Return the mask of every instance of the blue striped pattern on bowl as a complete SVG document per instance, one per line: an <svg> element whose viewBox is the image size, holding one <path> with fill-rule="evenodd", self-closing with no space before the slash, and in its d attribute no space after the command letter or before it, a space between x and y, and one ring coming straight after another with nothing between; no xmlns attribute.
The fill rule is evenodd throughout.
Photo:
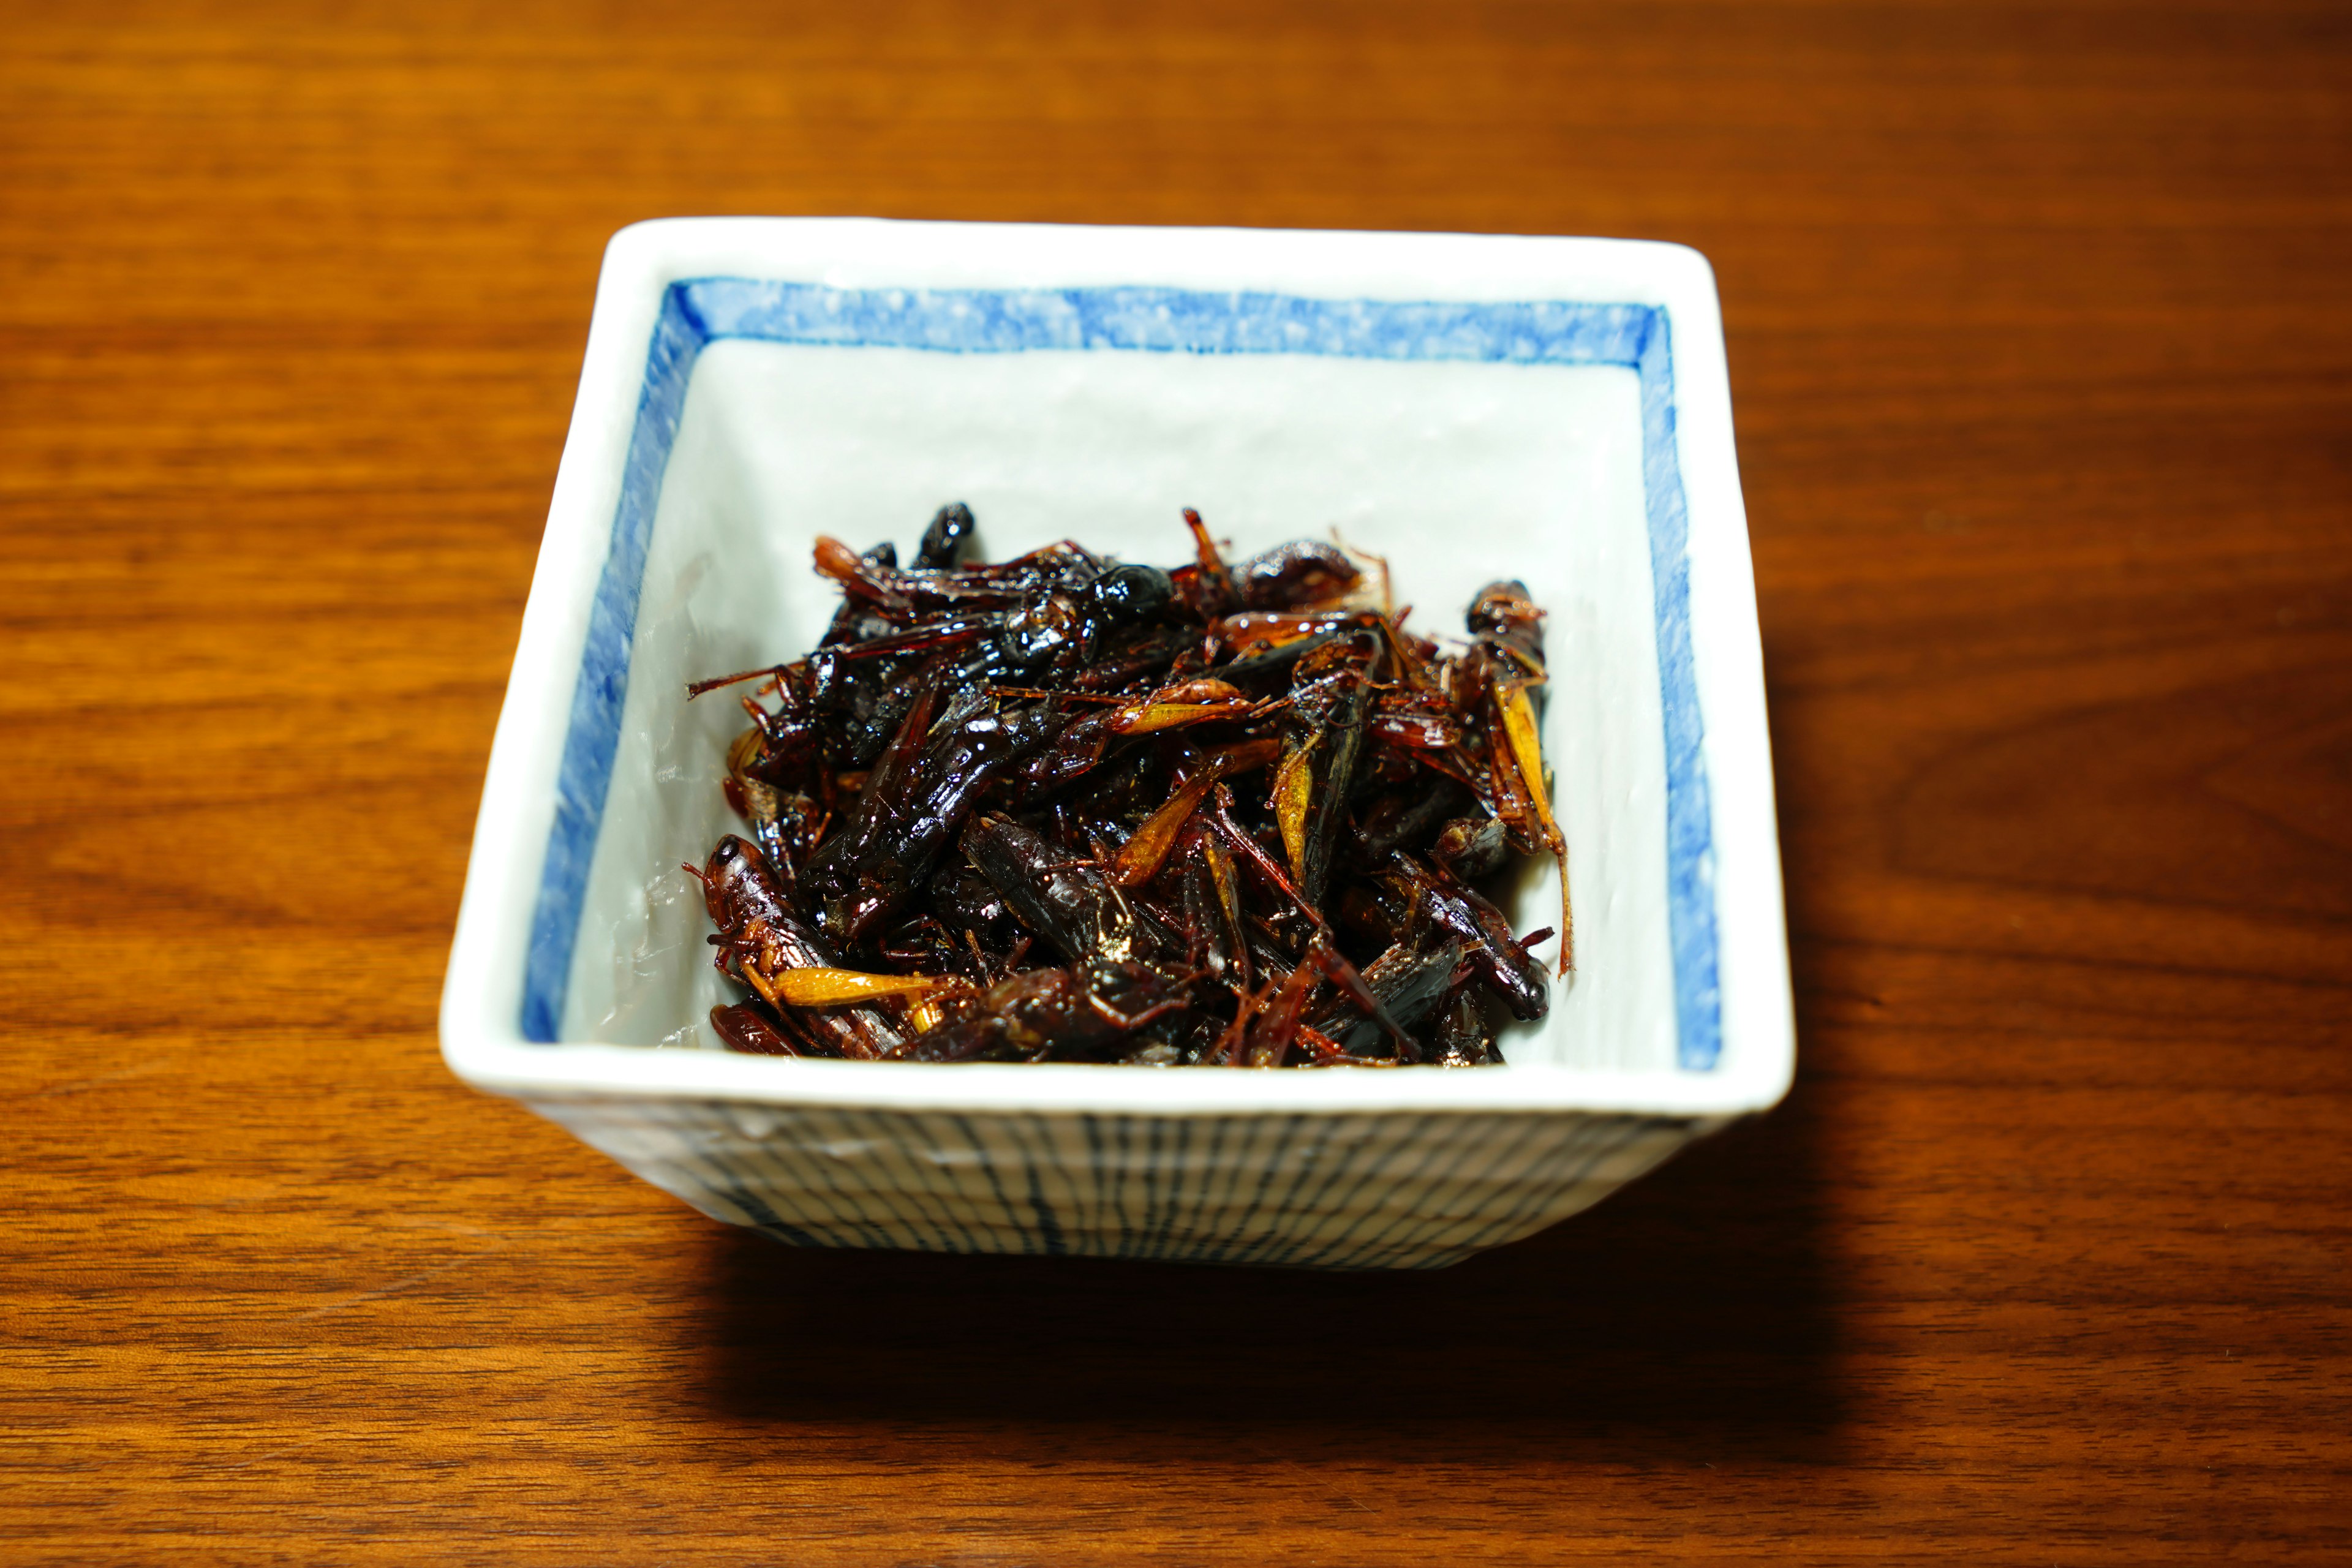
<svg viewBox="0 0 2352 1568"><path fill-rule="evenodd" d="M795 1245L973 1253L1064 1255L1328 1268L1434 1268L1539 1230L1588 1206L1712 1128L1713 1121L1643 1115L1492 1113L1153 1117L994 1112L985 1115L717 1102L531 1099L532 1108L700 1212Z"/></svg>

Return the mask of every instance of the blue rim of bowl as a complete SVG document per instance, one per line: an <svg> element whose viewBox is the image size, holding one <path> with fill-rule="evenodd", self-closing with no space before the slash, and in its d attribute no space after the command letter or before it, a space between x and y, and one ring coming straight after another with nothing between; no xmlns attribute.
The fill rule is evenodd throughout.
<svg viewBox="0 0 2352 1568"><path fill-rule="evenodd" d="M1135 286L1005 290L834 289L815 284L718 277L680 281L668 287L652 339L609 546L593 604L557 784L557 803L530 931L522 1005L521 1032L532 1043L556 1042L587 880L618 744L636 614L652 525L694 365L704 346L727 338L816 346L911 349L949 353L1006 353L1045 350L1220 354L1297 354L1382 360L1613 366L1633 370L1638 379L1665 762L1668 906L1680 1068L1712 1071L1720 1058L1721 1026L1710 798L1689 616L1688 519L1677 450L1670 314L1663 305L1562 301L1477 302L1349 300Z"/></svg>

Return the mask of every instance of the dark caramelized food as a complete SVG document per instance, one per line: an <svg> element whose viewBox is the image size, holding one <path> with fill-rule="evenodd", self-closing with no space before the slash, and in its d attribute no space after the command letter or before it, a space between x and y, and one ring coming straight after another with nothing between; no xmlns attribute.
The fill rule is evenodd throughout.
<svg viewBox="0 0 2352 1568"><path fill-rule="evenodd" d="M1519 937L1479 887L1523 854L1549 854L1561 867L1560 962L1570 954L1565 842L1551 811L1537 731L1545 671L1542 615L1516 581L1482 589L1447 645L1410 633L1345 550L1301 540L1232 563L1189 510L1196 559L1170 569L1115 562L1067 541L992 566L971 562L972 514L960 504L940 511L906 568L887 542L863 552L821 538L815 569L840 585L844 601L818 647L794 663L698 682L691 695L756 681L742 701L752 721L728 752L726 795L747 831L722 838L700 869L720 969L750 994L711 1013L719 1038L739 1052L883 1060L1016 1060L1249 1067L1494 1063L1498 1019L1543 1016L1551 977L1531 952L1551 931Z"/></svg>

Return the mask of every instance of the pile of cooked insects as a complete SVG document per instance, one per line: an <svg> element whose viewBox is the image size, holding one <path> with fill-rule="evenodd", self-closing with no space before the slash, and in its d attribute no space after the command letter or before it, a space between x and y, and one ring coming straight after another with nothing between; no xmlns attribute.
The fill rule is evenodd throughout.
<svg viewBox="0 0 2352 1568"><path fill-rule="evenodd" d="M689 694L759 680L727 761L726 797L751 831L723 837L700 870L720 969L756 994L710 1014L718 1036L740 1052L865 1059L1063 1061L1261 1067L1494 1063L1497 1010L1526 1021L1547 1012L1549 973L1531 952L1552 931L1520 937L1478 889L1516 851L1560 860L1562 964L1570 953L1564 843L1549 806L1534 706L1545 678L1541 615L1518 582L1496 582L1477 594L1452 650L1407 631L1346 550L1302 540L1230 564L1191 510L1197 561L1171 570L1112 562L1066 541L993 566L970 563L972 514L960 503L941 510L905 569L887 542L865 552L820 538L814 565L845 596L819 647L797 663L696 683Z"/></svg>

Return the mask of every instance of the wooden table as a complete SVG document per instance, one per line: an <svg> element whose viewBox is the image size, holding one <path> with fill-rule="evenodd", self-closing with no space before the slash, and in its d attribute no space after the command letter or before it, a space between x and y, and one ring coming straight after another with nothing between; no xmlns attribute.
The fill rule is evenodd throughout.
<svg viewBox="0 0 2352 1568"><path fill-rule="evenodd" d="M737 5L418 6L362 25L335 8L11 5L0 48L0 494L7 680L0 703L6 1205L0 1225L0 1557L9 1562L1511 1562L1595 1557L2075 1561L2315 1558L2352 1548L2347 1216L2352 1071L2352 38L2340 5L1393 4ZM433 1016L482 768L568 413L603 239L631 218L714 211L1625 234L1691 242L1719 269L1759 580L1801 1015L1801 1079L1790 1101L1556 1232L1433 1277L1370 1278L791 1252L702 1220L516 1108L459 1089L437 1060Z"/></svg>

